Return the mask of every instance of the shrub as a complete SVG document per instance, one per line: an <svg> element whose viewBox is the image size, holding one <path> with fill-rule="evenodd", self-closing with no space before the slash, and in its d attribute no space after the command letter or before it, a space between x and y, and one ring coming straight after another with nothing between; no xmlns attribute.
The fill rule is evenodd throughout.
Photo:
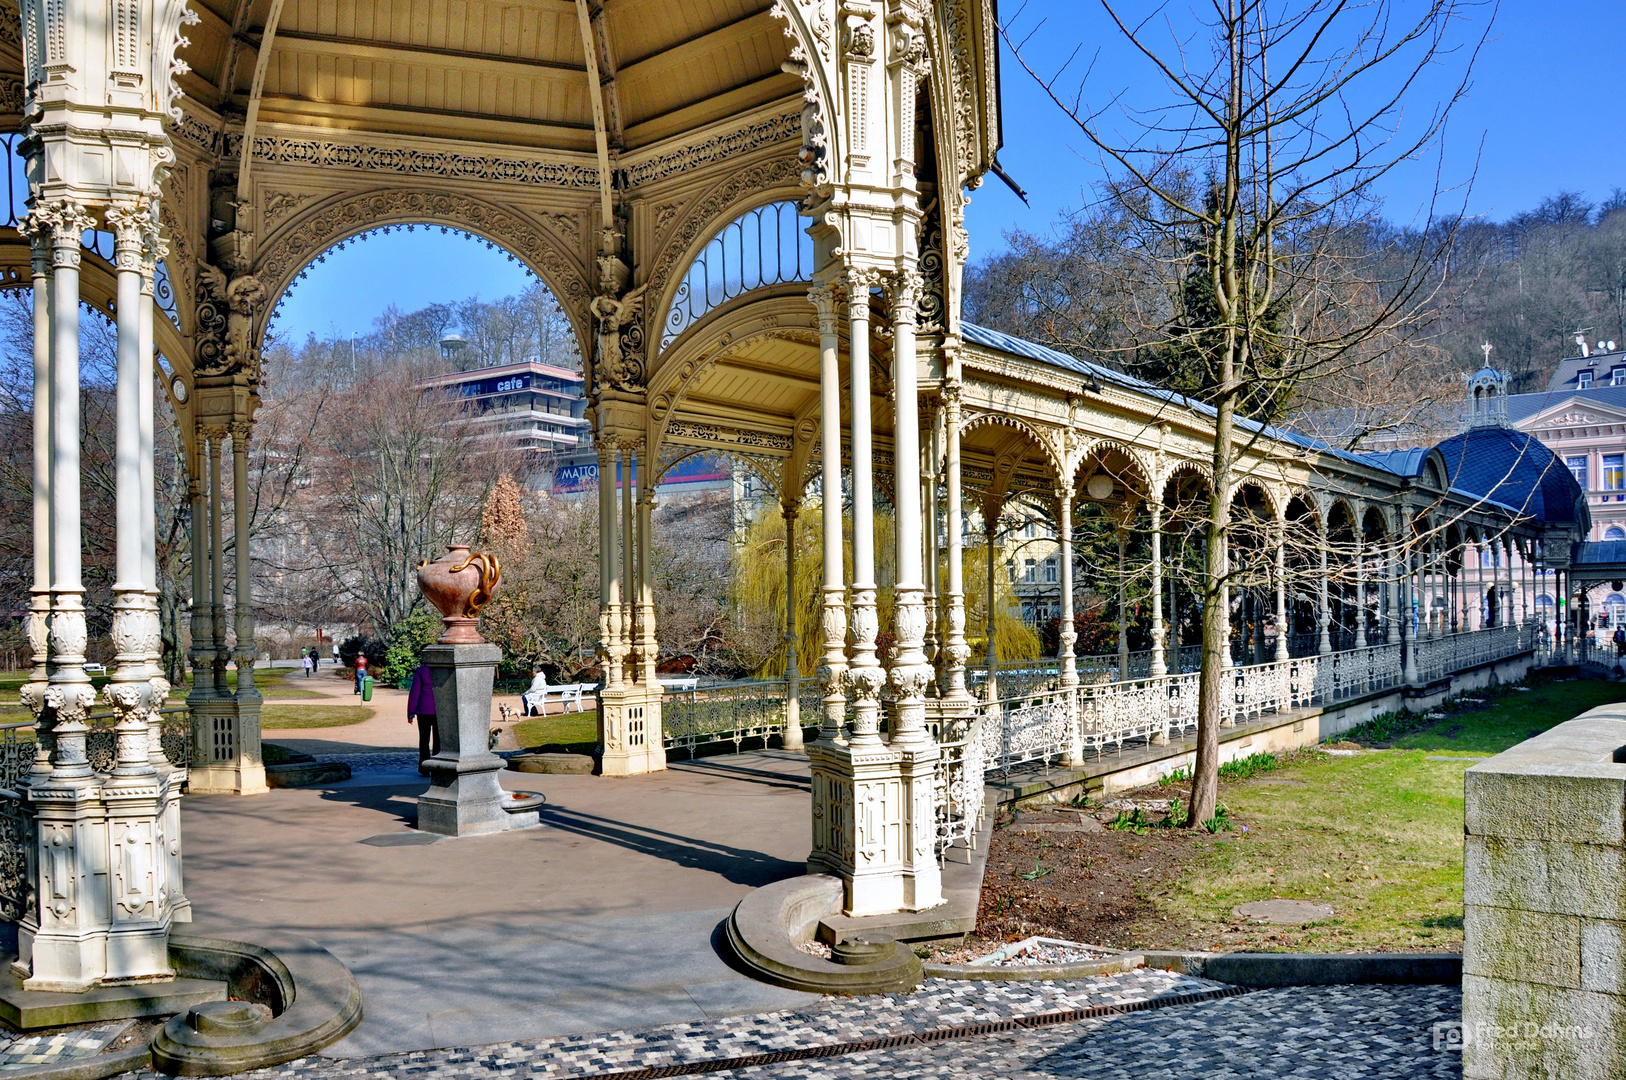
<svg viewBox="0 0 1626 1080"><path fill-rule="evenodd" d="M393 685L409 680L413 672L420 665L424 647L436 640L444 630L441 619L426 609L418 609L391 627L383 661L374 675L382 682ZM374 662L369 652L369 663Z"/></svg>
<svg viewBox="0 0 1626 1080"><path fill-rule="evenodd" d="M387 649L385 643L378 638L354 635L341 642L339 646L340 663L346 668L353 669L357 655L364 654L368 658L369 670L374 671L385 663Z"/></svg>

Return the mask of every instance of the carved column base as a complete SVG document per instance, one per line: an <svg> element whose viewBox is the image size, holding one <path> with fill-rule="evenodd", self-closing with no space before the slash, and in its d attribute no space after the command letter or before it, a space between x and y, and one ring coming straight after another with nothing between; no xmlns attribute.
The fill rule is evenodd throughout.
<svg viewBox="0 0 1626 1080"><path fill-rule="evenodd" d="M935 744L917 754L894 751L885 745L857 746L820 742L808 745L813 784L813 850L809 860L809 870L837 875L844 883L843 913L856 917L891 913L939 904L941 889L935 874L935 820L931 821L929 836L909 831L918 804L931 805L930 774L937 752ZM929 870L912 854L924 843ZM925 769L925 798L919 800L921 767ZM903 765L906 757L911 759L907 774Z"/></svg>
<svg viewBox="0 0 1626 1080"><path fill-rule="evenodd" d="M667 766L662 737L663 731L661 719L662 691L658 681L651 683L624 683L599 691L599 739L601 750L601 774L607 776L627 776L665 770Z"/></svg>
<svg viewBox="0 0 1626 1080"><path fill-rule="evenodd" d="M168 935L173 916L166 883L170 835L163 815L169 784L153 776L147 784L108 788L97 778L42 783L27 789L24 796L34 816L33 900L18 928L17 973L24 977L23 989L78 993L104 985L172 980L168 958Z"/></svg>
<svg viewBox="0 0 1626 1080"><path fill-rule="evenodd" d="M189 696L193 719L193 742L189 789L193 794L229 794L246 795L263 794L268 791L262 757L259 702L230 697L200 697L195 701Z"/></svg>

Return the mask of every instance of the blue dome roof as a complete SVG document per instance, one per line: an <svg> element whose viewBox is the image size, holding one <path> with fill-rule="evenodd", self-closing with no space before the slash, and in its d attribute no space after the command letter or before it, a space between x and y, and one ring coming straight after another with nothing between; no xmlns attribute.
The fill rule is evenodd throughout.
<svg viewBox="0 0 1626 1080"><path fill-rule="evenodd" d="M1437 448L1446 463L1449 487L1511 507L1544 522L1556 524L1577 522L1577 505L1584 495L1570 472L1547 447L1530 435L1508 427L1478 427L1441 442Z"/></svg>

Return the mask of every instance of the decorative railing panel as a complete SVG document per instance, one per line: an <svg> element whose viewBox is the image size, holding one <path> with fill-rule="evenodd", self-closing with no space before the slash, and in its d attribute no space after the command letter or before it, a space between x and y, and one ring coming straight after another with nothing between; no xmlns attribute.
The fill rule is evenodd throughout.
<svg viewBox="0 0 1626 1080"><path fill-rule="evenodd" d="M663 743L668 748L693 749L707 743L733 741L737 752L746 738L765 738L774 734L783 735L785 724L785 683L778 681L771 682L754 680L681 691L667 691L662 700ZM800 693L799 700L805 709L808 697Z"/></svg>

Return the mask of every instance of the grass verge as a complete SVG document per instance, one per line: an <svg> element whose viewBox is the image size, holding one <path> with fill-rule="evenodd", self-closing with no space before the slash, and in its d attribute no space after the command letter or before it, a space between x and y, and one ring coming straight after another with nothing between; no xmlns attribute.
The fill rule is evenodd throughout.
<svg viewBox="0 0 1626 1080"><path fill-rule="evenodd" d="M1099 812L1101 832L1024 828L1039 822L1080 820L1062 812L1028 812L995 830L977 933L983 944L1043 933L1123 947L1305 951L1460 950L1462 941L1463 775L1472 764L1599 705L1626 701L1626 684L1537 678L1527 684L1469 693L1413 723L1402 717L1381 718L1343 736L1370 748L1347 757L1306 750L1283 756L1255 755L1222 772L1220 794L1231 828L1212 835L1202 829L1159 828L1161 813ZM1254 924L1230 914L1238 904L1276 897L1329 903L1335 915L1322 922L1286 927ZM1186 798L1182 783L1131 794L1135 800Z"/></svg>
<svg viewBox="0 0 1626 1080"><path fill-rule="evenodd" d="M261 726L265 729L302 729L340 727L361 723L371 718L373 710L364 706L342 706L266 705L261 708Z"/></svg>
<svg viewBox="0 0 1626 1080"><path fill-rule="evenodd" d="M569 713L561 715L528 718L514 723L514 733L517 744L523 748L533 748L545 745L563 745L579 751L590 752L597 743L597 714Z"/></svg>

